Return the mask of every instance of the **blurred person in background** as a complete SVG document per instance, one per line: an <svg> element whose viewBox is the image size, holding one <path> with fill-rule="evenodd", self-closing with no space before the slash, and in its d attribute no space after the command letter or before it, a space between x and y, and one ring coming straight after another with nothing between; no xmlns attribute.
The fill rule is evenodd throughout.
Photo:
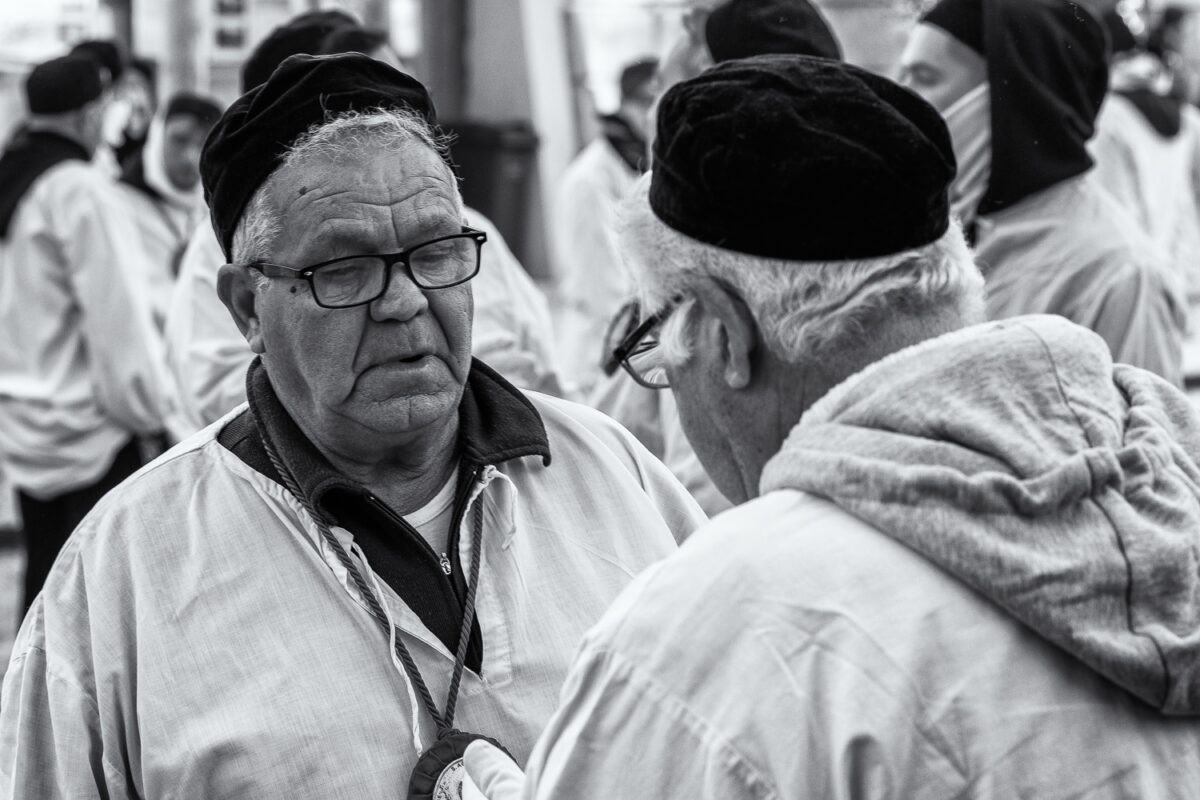
<svg viewBox="0 0 1200 800"><path fill-rule="evenodd" d="M672 44L659 69L660 95L677 82L695 77L711 64L761 54L786 53L839 59L841 47L820 11L806 0L726 0L711 7L697 7L685 14L684 29ZM702 466L683 431L673 395L645 387L610 359L605 359L622 337L643 321L637 300L629 300L629 270L611 249L615 264L624 278L626 302L604 327L590 332L600 335L590 343L594 354L596 341L603 342L598 354L604 375L587 398L590 404L621 422L664 462L711 516L731 507L730 501L720 492ZM609 231L609 241L615 241L615 232ZM615 216L610 213L608 223L612 224Z"/></svg>
<svg viewBox="0 0 1200 800"><path fill-rule="evenodd" d="M143 65L138 67L122 45L114 40L87 40L74 45L68 54L90 58L97 64L110 95L102 128L101 144L94 159L115 176L118 176L140 152L145 142L150 121L156 105L151 82L147 80Z"/></svg>
<svg viewBox="0 0 1200 800"><path fill-rule="evenodd" d="M1096 122L1096 135L1088 145L1096 162L1095 173L1101 184L1123 205L1168 258L1171 267L1185 287L1189 312L1188 341L1184 351L1184 369L1194 378L1199 366L1193 352L1200 348L1200 323L1195 310L1200 307L1200 112L1182 98L1170 68L1143 44L1145 36L1137 37L1121 14L1114 8L1104 15L1112 46L1110 89ZM1133 19L1140 31L1145 27L1139 18Z"/></svg>
<svg viewBox="0 0 1200 800"><path fill-rule="evenodd" d="M0 343L0 450L5 474L19 489L27 553L24 608L29 608L60 548L72 530L102 495L145 462L139 437L153 437L162 431L164 366L142 277L152 271L136 242L139 234L112 180L88 161L101 140L107 93L95 62L81 57L64 57L36 66L25 83L30 115L0 156Z"/></svg>
<svg viewBox="0 0 1200 800"><path fill-rule="evenodd" d="M614 238L616 207L646 168L650 109L656 95L658 60L642 59L626 65L621 72L619 83L620 101L615 112L599 116L600 134L575 157L559 180L551 230L556 255L558 290L563 304L558 316L560 336L560 359L569 388L585 396L600 376L601 353L597 346L609 321L632 292L632 282L618 255Z"/></svg>
<svg viewBox="0 0 1200 800"><path fill-rule="evenodd" d="M593 409L516 388L471 354L472 290L487 236L468 227L428 93L418 81L362 54L295 55L227 109L206 142L200 168L222 257L218 293L256 356L246 375L248 406L195 436L112 492L75 532L19 633L0 697L0 792L22 797L237 797L380 800L402 797L458 797L462 749L478 735L495 737L522 759L548 718L577 640L638 571L668 554L704 517L684 489L626 431Z"/></svg>
<svg viewBox="0 0 1200 800"><path fill-rule="evenodd" d="M167 313L166 348L175 398L171 434L180 439L219 419L245 400L245 372L254 356L216 293L216 276L224 259L209 224L203 224L194 231L182 258L178 277ZM520 387L561 394L554 351L554 337L547 300L511 252L498 229L477 210L466 209L470 224L489 234L480 273L473 281L475 309L474 352ZM347 47L370 49L372 58L383 53L383 63L390 63L395 52L381 45L379 32L360 29L352 18L339 11L306 12L273 30L255 49L241 70L244 91L265 82L283 59L293 54L323 52L339 41Z"/></svg>
<svg viewBox="0 0 1200 800"><path fill-rule="evenodd" d="M1181 281L1173 274L1164 254L1097 179L1087 145L1108 86L1107 39L1103 25L1086 8L1066 0L943 0L927 12L913 33L902 59L902 82L923 96L944 115L954 141L959 170L951 190L952 207L972 236L977 259L987 281L987 314L993 319L1032 313L1057 313L1100 334L1110 346L1115 360L1151 370L1178 385L1182 383L1181 350L1186 318L1186 300Z"/></svg>
<svg viewBox="0 0 1200 800"><path fill-rule="evenodd" d="M157 330L163 330L180 260L192 232L207 216L199 174L200 153L206 136L223 110L214 100L188 92L179 92L171 97L151 122L144 146L128 163L121 177L122 196L126 201L127 211L141 234L138 241L145 252L144 263L155 266L154 273L145 277Z"/></svg>
<svg viewBox="0 0 1200 800"><path fill-rule="evenodd" d="M982 324L984 283L947 202L955 165L950 136L935 108L888 79L831 60L766 55L722 64L670 90L660 105L653 172L636 187L621 229L649 322L622 343L629 367L675 392L688 436L716 481L739 506L708 523L673 556L643 572L583 640L564 686L560 706L529 758L527 781L512 760L484 742L471 743L463 759L468 775L490 800L757 799L914 800L1049 798L1192 800L1200 795L1200 416L1182 394L1153 373L1113 362L1101 337L1056 315L1035 315Z"/></svg>
<svg viewBox="0 0 1200 800"><path fill-rule="evenodd" d="M334 54L350 52L362 53L402 71L408 71L390 41L390 37L386 31L379 29L360 27L356 25L338 28L327 35L322 41L319 48L319 54Z"/></svg>

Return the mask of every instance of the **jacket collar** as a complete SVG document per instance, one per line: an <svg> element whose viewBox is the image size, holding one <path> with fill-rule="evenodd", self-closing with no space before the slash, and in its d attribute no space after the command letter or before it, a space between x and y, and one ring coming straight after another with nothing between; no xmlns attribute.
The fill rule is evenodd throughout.
<svg viewBox="0 0 1200 800"><path fill-rule="evenodd" d="M461 460L469 468L492 465L527 456L540 456L544 465L550 465L551 457L545 428L540 416L528 398L483 362L473 359L459 410ZM261 440L262 436L269 437L280 459L296 480L299 487L315 508L320 508L322 500L330 491L344 490L359 494L368 493L361 485L337 471L304 434L285 409L275 393L261 359L255 358L247 372L248 421L252 421L258 435L246 436L240 447L232 448L245 461L264 475L282 483L265 452Z"/></svg>

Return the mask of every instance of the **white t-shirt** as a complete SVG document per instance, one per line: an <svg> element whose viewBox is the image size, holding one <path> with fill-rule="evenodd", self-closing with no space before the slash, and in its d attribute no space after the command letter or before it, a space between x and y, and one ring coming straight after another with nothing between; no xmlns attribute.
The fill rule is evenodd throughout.
<svg viewBox="0 0 1200 800"><path fill-rule="evenodd" d="M448 551L454 502L458 480L457 469L432 499L426 504L415 511L402 517L411 525L440 557L445 556Z"/></svg>

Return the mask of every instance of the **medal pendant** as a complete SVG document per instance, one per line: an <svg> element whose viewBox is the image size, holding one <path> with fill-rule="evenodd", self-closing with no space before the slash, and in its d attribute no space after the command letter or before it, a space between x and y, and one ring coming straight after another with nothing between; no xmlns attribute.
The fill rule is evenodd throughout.
<svg viewBox="0 0 1200 800"><path fill-rule="evenodd" d="M409 800L461 800L464 774L463 755L468 745L475 740L484 740L504 750L503 746L490 737L453 730L449 730L439 736L438 740L420 756L411 776L408 793Z"/></svg>

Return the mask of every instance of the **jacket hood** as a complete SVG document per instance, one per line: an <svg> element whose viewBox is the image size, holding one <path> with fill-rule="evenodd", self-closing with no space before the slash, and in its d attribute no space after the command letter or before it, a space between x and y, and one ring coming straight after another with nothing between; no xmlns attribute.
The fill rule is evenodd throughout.
<svg viewBox="0 0 1200 800"><path fill-rule="evenodd" d="M1093 167L1086 146L1108 86L1107 34L1102 24L1080 5L1064 0L982 0L982 29L992 106L992 165L989 185L977 211L984 215L1010 206L1030 195Z"/></svg>
<svg viewBox="0 0 1200 800"><path fill-rule="evenodd" d="M807 412L763 472L760 490L797 489L825 498L910 547L990 599L1004 611L1101 674L1166 714L1200 714L1200 418L1183 395L1154 374L1124 365L1114 365L1102 338L1057 316L1029 316L967 328L890 355L834 388Z"/></svg>

